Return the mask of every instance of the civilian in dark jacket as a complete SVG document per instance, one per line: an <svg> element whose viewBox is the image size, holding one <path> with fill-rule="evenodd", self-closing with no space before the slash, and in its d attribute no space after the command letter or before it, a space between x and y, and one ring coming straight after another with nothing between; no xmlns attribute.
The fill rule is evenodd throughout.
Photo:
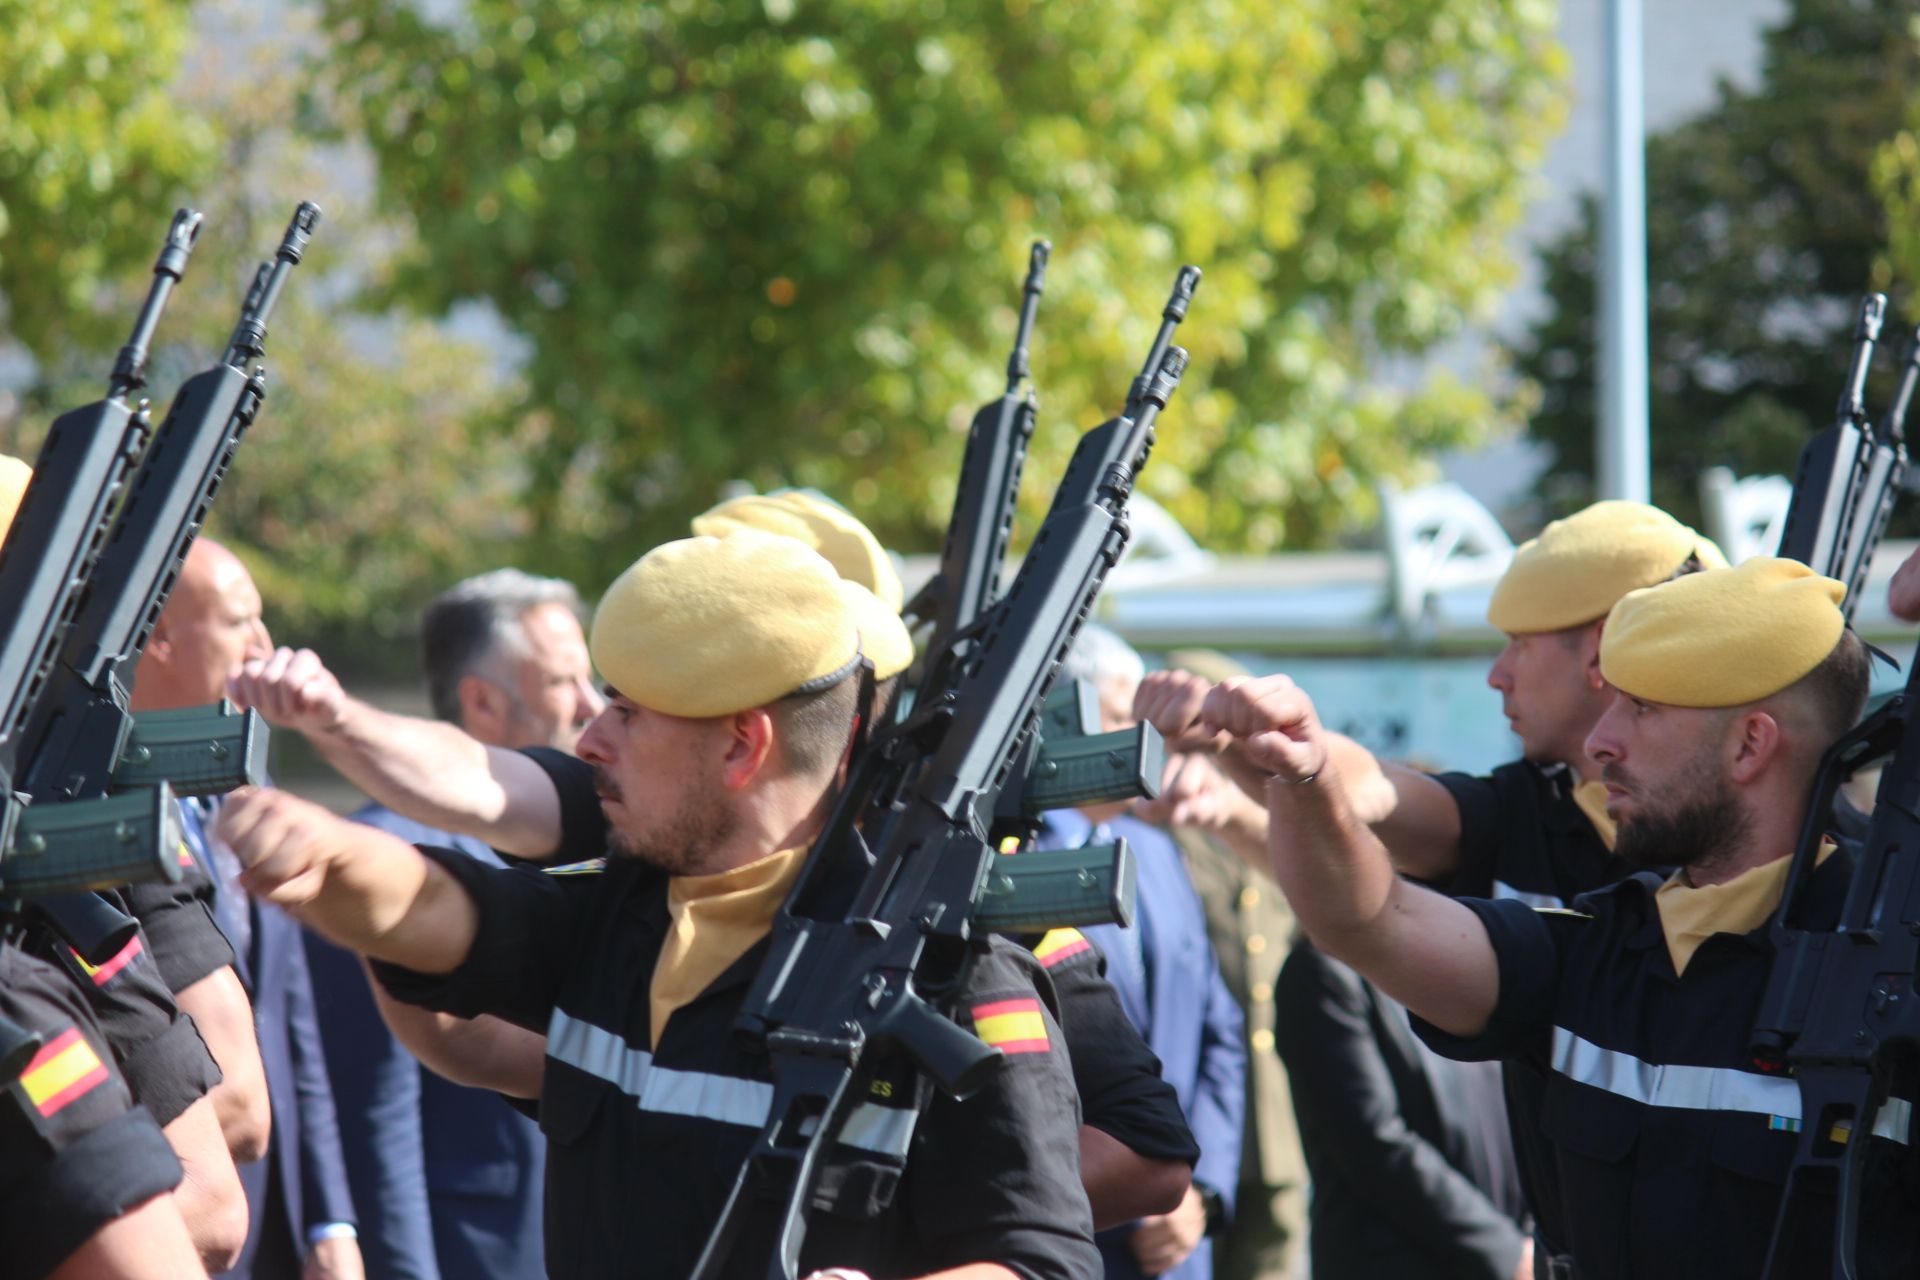
<svg viewBox="0 0 1920 1280"><path fill-rule="evenodd" d="M1299 938L1276 982L1275 1044L1287 1070L1311 1182L1308 1248L1315 1280L1505 1280L1532 1275L1531 1249L1496 1064L1452 1062L1433 1053L1413 1036L1405 1010L1344 964L1326 956Z"/></svg>

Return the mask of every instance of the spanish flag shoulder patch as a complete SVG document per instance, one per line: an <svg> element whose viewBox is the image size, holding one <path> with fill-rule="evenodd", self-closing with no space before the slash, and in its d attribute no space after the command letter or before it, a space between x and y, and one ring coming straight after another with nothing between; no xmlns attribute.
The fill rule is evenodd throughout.
<svg viewBox="0 0 1920 1280"><path fill-rule="evenodd" d="M1033 949L1034 954L1044 967L1051 968L1073 956L1091 950L1091 944L1078 930L1070 928L1058 928L1048 931Z"/></svg>
<svg viewBox="0 0 1920 1280"><path fill-rule="evenodd" d="M970 1012L976 1035L989 1046L1008 1054L1050 1051L1051 1046L1040 1002L1034 998L1014 998L972 1006Z"/></svg>
<svg viewBox="0 0 1920 1280"><path fill-rule="evenodd" d="M77 1027L69 1027L66 1031L42 1047L18 1079L30 1103L43 1118L49 1118L109 1079L106 1067Z"/></svg>
<svg viewBox="0 0 1920 1280"><path fill-rule="evenodd" d="M544 873L550 876L570 876L598 874L604 871L606 866L606 857L599 857L593 859L546 868Z"/></svg>
<svg viewBox="0 0 1920 1280"><path fill-rule="evenodd" d="M140 935L136 933L118 953L98 966L91 965L76 951L71 951L75 960L96 986L105 986L144 951L144 945Z"/></svg>
<svg viewBox="0 0 1920 1280"><path fill-rule="evenodd" d="M177 850L177 861L179 866L186 869L192 869L197 865L187 843L183 840L178 843Z"/></svg>

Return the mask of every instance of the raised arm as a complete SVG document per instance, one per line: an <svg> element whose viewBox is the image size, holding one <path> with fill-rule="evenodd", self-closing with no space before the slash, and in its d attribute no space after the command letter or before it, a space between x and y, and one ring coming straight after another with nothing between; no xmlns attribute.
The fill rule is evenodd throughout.
<svg viewBox="0 0 1920 1280"><path fill-rule="evenodd" d="M395 836L338 817L317 806L278 790L248 788L235 792L223 807L215 830L247 867L239 882L247 892L278 905L331 941L359 953L426 974L448 974L467 958L478 932L479 907L453 876Z"/></svg>
<svg viewBox="0 0 1920 1280"><path fill-rule="evenodd" d="M546 773L518 752L482 744L451 723L389 713L349 696L313 651L281 648L268 659L249 661L229 683L229 696L240 705L256 709L274 726L297 730L343 776L389 809L435 828L472 836L497 849L527 858L547 858L558 852L561 836L560 798Z"/></svg>
<svg viewBox="0 0 1920 1280"><path fill-rule="evenodd" d="M1423 880L1441 880L1453 872L1459 860L1461 828L1459 810L1448 790L1425 772L1381 761L1355 739L1322 728L1322 739L1333 761L1347 807L1358 821L1370 825L1400 871ZM1256 803L1250 811L1223 809L1221 821L1206 823L1242 856L1260 865L1249 846L1265 847L1266 786L1270 774L1230 737L1211 732L1199 722L1201 710L1212 683L1189 672L1170 670L1148 673L1136 694L1135 714L1157 727L1173 753L1190 752L1214 755L1219 769Z"/></svg>
<svg viewBox="0 0 1920 1280"><path fill-rule="evenodd" d="M470 1019L438 1013L399 1001L388 994L374 975L366 974L379 1013L393 1037L425 1067L453 1083L526 1099L538 1098L543 1084L546 1036L486 1014Z"/></svg>
<svg viewBox="0 0 1920 1280"><path fill-rule="evenodd" d="M1224 682L1207 695L1198 722L1204 731L1233 737L1236 751L1270 775L1267 791L1274 874L1307 933L1321 950L1348 963L1410 1009L1447 1032L1467 1038L1484 1030L1498 997L1498 971L1491 941L1477 916L1465 906L1397 877L1385 848L1347 804L1338 762L1308 696L1283 675Z"/></svg>

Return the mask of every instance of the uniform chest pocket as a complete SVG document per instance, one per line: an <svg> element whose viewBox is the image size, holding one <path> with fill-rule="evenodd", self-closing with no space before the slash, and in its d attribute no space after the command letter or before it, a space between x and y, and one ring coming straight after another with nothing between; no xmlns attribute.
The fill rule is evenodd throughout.
<svg viewBox="0 0 1920 1280"><path fill-rule="evenodd" d="M1554 1072L1548 1078L1541 1118L1541 1130L1554 1145L1586 1158L1611 1163L1621 1161L1631 1154L1639 1141L1642 1116L1641 1104L1596 1087L1584 1086Z"/></svg>

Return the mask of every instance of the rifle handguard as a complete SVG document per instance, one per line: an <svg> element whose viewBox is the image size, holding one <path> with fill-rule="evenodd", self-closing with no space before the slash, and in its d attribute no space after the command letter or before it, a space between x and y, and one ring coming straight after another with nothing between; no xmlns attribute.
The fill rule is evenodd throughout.
<svg viewBox="0 0 1920 1280"><path fill-rule="evenodd" d="M1110 923L1128 927L1133 923L1136 897L1136 874L1132 853L1123 838L1110 845L1051 850L1034 850L996 858L974 907L974 923L983 930L1006 934L1031 934L1051 929Z"/></svg>
<svg viewBox="0 0 1920 1280"><path fill-rule="evenodd" d="M113 773L111 787L116 792L170 783L178 796L220 795L242 785L257 785L265 781L269 728L254 710L242 713L224 699L220 704L182 709L141 711L134 714L132 732Z"/></svg>

